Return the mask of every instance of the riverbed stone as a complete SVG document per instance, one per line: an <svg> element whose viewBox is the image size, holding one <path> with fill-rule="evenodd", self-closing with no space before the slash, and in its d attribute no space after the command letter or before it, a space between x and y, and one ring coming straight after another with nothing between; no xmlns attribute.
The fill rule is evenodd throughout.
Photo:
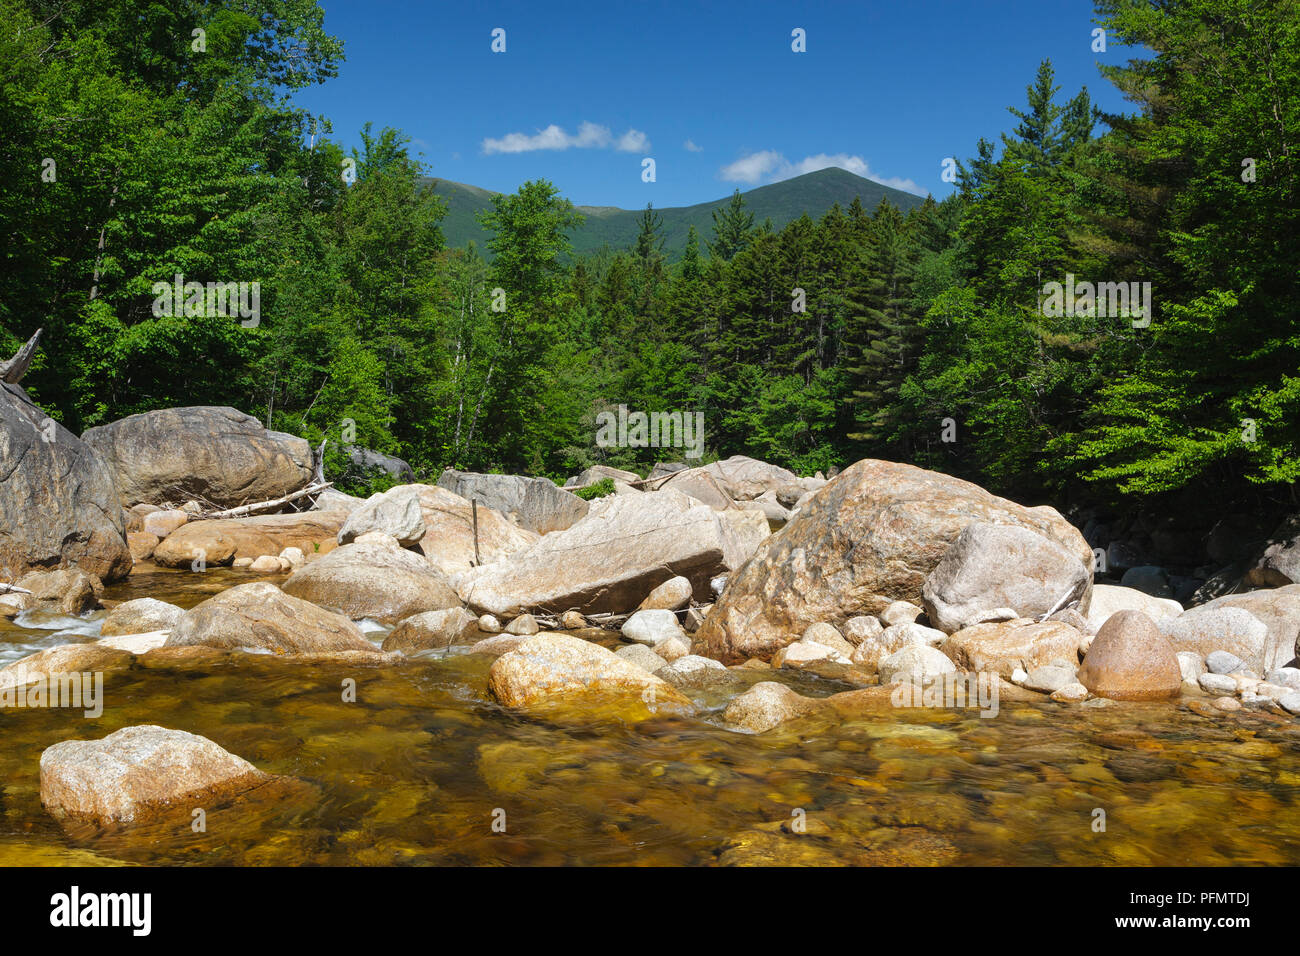
<svg viewBox="0 0 1300 956"><path fill-rule="evenodd" d="M1022 685L1028 689L1047 694L1051 694L1060 689L1076 682L1076 668L1054 665L1046 665L1029 668Z"/></svg>
<svg viewBox="0 0 1300 956"><path fill-rule="evenodd" d="M465 499L476 500L530 531L543 535L568 528L587 514L590 504L568 490L558 487L548 479L514 475L462 472L447 467L440 476L436 484Z"/></svg>
<svg viewBox="0 0 1300 956"><path fill-rule="evenodd" d="M102 590L102 584L98 578L80 568L67 568L50 571L36 571L28 573L17 580L16 585L32 593L20 596L23 609L40 609L72 616L85 614L99 605L98 595Z"/></svg>
<svg viewBox="0 0 1300 956"><path fill-rule="evenodd" d="M955 672L956 668L952 660L940 650L924 645L910 644L882 660L878 666L882 685L902 681L924 681L942 674Z"/></svg>
<svg viewBox="0 0 1300 956"><path fill-rule="evenodd" d="M460 643L477 634L477 618L464 608L455 607L439 610L419 613L408 617L399 622L387 636L382 645L383 651L400 651L408 654L427 649L441 648Z"/></svg>
<svg viewBox="0 0 1300 956"><path fill-rule="evenodd" d="M660 609L650 609L636 611L623 624L621 630L622 636L627 640L647 645L653 646L670 637L682 637L685 641L685 633L678 622L676 614L672 610Z"/></svg>
<svg viewBox="0 0 1300 956"><path fill-rule="evenodd" d="M710 577L739 565L747 558L744 527L677 492L666 490L626 496L608 496L593 503L588 515L567 529L546 535L524 550L498 562L464 572L456 583L464 602L482 612L509 616L528 609L555 612L572 609L585 613L625 613L637 606L648 592L671 577L684 576L702 594ZM737 513L746 522L750 516Z"/></svg>
<svg viewBox="0 0 1300 956"><path fill-rule="evenodd" d="M259 581L230 588L186 611L172 628L166 647L178 647L200 645L234 650L255 649L285 655L354 650L376 653L377 649L348 618L282 591L270 582Z"/></svg>
<svg viewBox="0 0 1300 956"><path fill-rule="evenodd" d="M461 602L445 576L422 555L400 548L390 537L389 544L356 542L342 546L297 570L283 583L284 592L357 620L368 618L387 624L394 624L414 614L460 606Z"/></svg>
<svg viewBox="0 0 1300 956"><path fill-rule="evenodd" d="M85 820L101 826L140 823L170 808L211 807L268 782L272 777L208 739L194 734L147 724L123 728L99 740L71 740L51 745L40 756L40 799L47 810L58 819Z"/></svg>
<svg viewBox="0 0 1300 956"><path fill-rule="evenodd" d="M305 554L324 554L337 547L336 537L347 514L337 511L306 511L300 513L191 521L177 529L158 545L153 556L154 562L166 567L190 569L201 554L207 566L230 565L237 557L254 559L263 555L280 555L286 548L297 547Z"/></svg>
<svg viewBox="0 0 1300 956"><path fill-rule="evenodd" d="M694 706L668 683L603 647L570 635L549 633L528 638L514 650L497 658L489 672L488 689L493 698L506 706L527 708L580 703L592 697L622 697L632 714L646 716L663 712L689 713Z"/></svg>
<svg viewBox="0 0 1300 956"><path fill-rule="evenodd" d="M1240 670L1246 666L1244 661L1235 655L1225 651L1217 650L1208 654L1205 659L1206 668L1213 674L1231 674Z"/></svg>
<svg viewBox="0 0 1300 956"><path fill-rule="evenodd" d="M1200 676L1206 672L1204 657L1197 652L1179 651L1176 654L1184 683L1196 684Z"/></svg>
<svg viewBox="0 0 1300 956"><path fill-rule="evenodd" d="M1134 588L1115 585L1097 584L1093 587L1092 596L1086 616L1094 633L1115 613L1122 610L1140 610L1158 623L1164 618L1175 617L1183 613L1183 606L1176 601L1147 594Z"/></svg>
<svg viewBox="0 0 1300 956"><path fill-rule="evenodd" d="M532 635L538 633L541 629L535 617L531 614L525 613L513 619L505 628L506 633L518 635Z"/></svg>
<svg viewBox="0 0 1300 956"><path fill-rule="evenodd" d="M883 632L884 626L879 619L872 615L858 615L847 620L843 626L843 637L856 648L866 639L879 637Z"/></svg>
<svg viewBox="0 0 1300 956"><path fill-rule="evenodd" d="M102 623L100 633L104 637L142 633L171 629L185 612L182 608L153 598L140 598L124 602L109 610Z"/></svg>
<svg viewBox="0 0 1300 956"><path fill-rule="evenodd" d="M638 610L645 610L666 609L672 611L680 610L688 605L692 599L693 589L690 580L682 576L676 576L671 578L654 588L641 603Z"/></svg>
<svg viewBox="0 0 1300 956"><path fill-rule="evenodd" d="M19 384L0 380L0 542L0 580L10 584L30 571L76 567L106 582L125 578L133 564L122 511L109 464L92 448L37 407Z"/></svg>
<svg viewBox="0 0 1300 956"><path fill-rule="evenodd" d="M726 708L723 715L724 722L732 729L754 733L763 733L787 721L809 712L813 707L813 703L784 684L770 681L764 681L755 684L747 691L733 699Z"/></svg>
<svg viewBox="0 0 1300 956"><path fill-rule="evenodd" d="M680 689L699 689L727 683L733 678L730 671L718 661L700 656L687 654L677 659L656 672L658 676Z"/></svg>
<svg viewBox="0 0 1300 956"><path fill-rule="evenodd" d="M109 464L123 508L140 502L177 504L196 498L221 509L278 498L307 486L313 475L313 453L306 439L265 429L256 418L229 407L197 406L154 410L90 429L81 437Z"/></svg>
<svg viewBox="0 0 1300 956"><path fill-rule="evenodd" d="M1201 689L1210 694L1235 694L1237 690L1237 683L1235 679L1229 676L1206 672L1199 676L1197 682Z"/></svg>
<svg viewBox="0 0 1300 956"><path fill-rule="evenodd" d="M1180 616L1158 622L1161 631L1178 650L1194 650L1206 656L1215 651L1226 651L1238 657L1253 669L1261 671L1286 664L1295 655L1297 634L1300 634L1300 586L1292 585L1296 592L1289 597L1263 597L1242 601L1252 595L1232 595L1189 609Z"/></svg>
<svg viewBox="0 0 1300 956"><path fill-rule="evenodd" d="M1078 660L1078 647L1083 635L1069 625L1054 621L1038 622L1023 618L1002 622L990 622L963 629L948 637L941 649L962 669L980 672L996 672L1006 680L1018 666L1027 672L1037 667L1048 666L1075 667Z"/></svg>
<svg viewBox="0 0 1300 956"><path fill-rule="evenodd" d="M850 656L851 662L865 669L868 673L877 672L883 659L911 644L938 647L948 638L944 632L912 622L906 621L883 628L876 634L866 633Z"/></svg>
<svg viewBox="0 0 1300 956"><path fill-rule="evenodd" d="M1159 700L1177 696L1181 688L1182 676L1173 646L1163 637L1153 621L1141 611L1125 610L1112 615L1098 632L1078 672L1079 681L1095 695L1114 700Z"/></svg>
<svg viewBox="0 0 1300 956"><path fill-rule="evenodd" d="M648 646L634 643L618 648L615 652L616 656L633 664L653 675L669 663Z"/></svg>
<svg viewBox="0 0 1300 956"><path fill-rule="evenodd" d="M806 629L801 639L804 643L809 641L820 644L830 648L847 660L851 657L855 649L854 645L847 641L835 626L825 622L819 622Z"/></svg>

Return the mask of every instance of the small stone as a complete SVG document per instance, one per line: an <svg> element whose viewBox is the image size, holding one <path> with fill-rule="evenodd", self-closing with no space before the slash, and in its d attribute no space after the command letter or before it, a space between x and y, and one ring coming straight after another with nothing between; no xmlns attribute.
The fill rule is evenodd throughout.
<svg viewBox="0 0 1300 956"><path fill-rule="evenodd" d="M561 628L565 630L575 630L587 627L587 622L584 616L579 612L575 610L565 611L561 617L560 622Z"/></svg>
<svg viewBox="0 0 1300 956"><path fill-rule="evenodd" d="M1060 702L1069 702L1074 703L1086 701L1090 692L1082 684L1075 681L1059 688L1050 694L1050 699Z"/></svg>
<svg viewBox="0 0 1300 956"><path fill-rule="evenodd" d="M712 603L698 607L692 607L687 609L683 625L685 630L689 633L693 633L698 630L713 607Z"/></svg>
<svg viewBox="0 0 1300 956"><path fill-rule="evenodd" d="M821 622L810 626L804 631L801 641L821 644L831 649L847 659L851 657L854 652L854 645L844 639L839 630L829 623Z"/></svg>
<svg viewBox="0 0 1300 956"><path fill-rule="evenodd" d="M801 640L779 649L772 659L772 667L777 668L792 668L797 669L807 664L824 661L834 661L838 663L849 663L848 659L832 648L818 642Z"/></svg>
<svg viewBox="0 0 1300 956"><path fill-rule="evenodd" d="M280 561L277 556L265 555L261 555L252 562L250 568L253 572L266 574L271 573L280 573L281 569Z"/></svg>
<svg viewBox="0 0 1300 956"><path fill-rule="evenodd" d="M1282 708L1292 714L1300 715L1300 692L1287 694L1276 701Z"/></svg>
<svg viewBox="0 0 1300 956"><path fill-rule="evenodd" d="M1023 685L1028 678L1028 673L1021 667L1017 666L1012 671L1009 678L1010 681L1018 686Z"/></svg>
<svg viewBox="0 0 1300 956"><path fill-rule="evenodd" d="M843 637L854 647L861 645L865 639L879 637L883 632L884 626L876 617L868 615L859 615L851 618L845 622L843 629Z"/></svg>
<svg viewBox="0 0 1300 956"><path fill-rule="evenodd" d="M809 710L814 703L783 684L769 681L754 684L749 690L732 700L724 712L724 720L730 727L755 733L762 733Z"/></svg>
<svg viewBox="0 0 1300 956"><path fill-rule="evenodd" d="M668 662L649 647L641 644L631 644L618 648L615 652L616 656L629 662L651 674L655 674L661 669L667 666Z"/></svg>
<svg viewBox="0 0 1300 956"><path fill-rule="evenodd" d="M665 609L636 610L624 623L620 631L626 640L653 646L670 637L684 637L685 633L678 623L675 612Z"/></svg>
<svg viewBox="0 0 1300 956"><path fill-rule="evenodd" d="M1233 697L1225 696L1221 696L1212 701L1212 705L1220 711L1229 712L1241 710L1243 705Z"/></svg>
<svg viewBox="0 0 1300 956"><path fill-rule="evenodd" d="M525 613L513 619L505 629L506 633L514 635L531 635L540 632L540 627L532 614Z"/></svg>
<svg viewBox="0 0 1300 956"><path fill-rule="evenodd" d="M1277 700L1293 691L1288 686L1262 682L1255 687L1254 693L1260 697L1272 700Z"/></svg>
<svg viewBox="0 0 1300 956"><path fill-rule="evenodd" d="M1300 691L1300 668L1290 667L1282 667L1270 670L1266 676L1269 683L1280 685Z"/></svg>
<svg viewBox="0 0 1300 956"><path fill-rule="evenodd" d="M1237 682L1229 676L1210 673L1204 673L1198 679L1198 683L1201 689L1207 693L1216 695L1235 694L1237 690Z"/></svg>
<svg viewBox="0 0 1300 956"><path fill-rule="evenodd" d="M1060 689L1076 682L1076 672L1074 668L1047 665L1033 668L1028 673L1027 677L1021 684L1028 689L1044 693L1051 694Z"/></svg>
<svg viewBox="0 0 1300 956"><path fill-rule="evenodd" d="M905 601L894 601L885 608L878 616L880 621L886 626L907 623L914 623L923 612L922 608Z"/></svg>
<svg viewBox="0 0 1300 956"><path fill-rule="evenodd" d="M1205 662L1206 666L1210 673L1220 675L1233 673L1243 668L1246 664L1239 657L1225 651L1217 650L1207 655Z"/></svg>
<svg viewBox="0 0 1300 956"><path fill-rule="evenodd" d="M238 557L233 560L232 567L237 569L250 568L254 562L253 558L244 556L246 557Z"/></svg>
<svg viewBox="0 0 1300 956"><path fill-rule="evenodd" d="M283 549L279 556L282 560L288 561L291 567L300 567L306 563L304 552L300 548L291 546Z"/></svg>
<svg viewBox="0 0 1300 956"><path fill-rule="evenodd" d="M673 636L665 639L654 645L653 652L670 663L690 654L689 642L682 637Z"/></svg>
<svg viewBox="0 0 1300 956"><path fill-rule="evenodd" d="M718 575L711 579L709 583L710 589L716 600L721 598L727 583L728 575Z"/></svg>
<svg viewBox="0 0 1300 956"><path fill-rule="evenodd" d="M1199 678L1205 671L1205 662L1199 653L1192 651L1181 651L1176 654L1184 683L1196 684Z"/></svg>
<svg viewBox="0 0 1300 956"><path fill-rule="evenodd" d="M675 611L685 607L689 604L693 594L693 589L689 580L682 576L676 576L664 582L652 590L639 606L639 610L665 609Z"/></svg>
<svg viewBox="0 0 1300 956"><path fill-rule="evenodd" d="M882 685L905 680L924 680L945 673L955 673L956 667L950 659L940 651L932 647L916 644L907 646L880 661L880 677Z"/></svg>
<svg viewBox="0 0 1300 956"><path fill-rule="evenodd" d="M494 615L488 614L484 614L478 618L477 628L484 633L493 634L501 633L503 628L500 622Z"/></svg>
<svg viewBox="0 0 1300 956"><path fill-rule="evenodd" d="M679 688L703 687L726 682L730 677L730 673L724 665L715 660L696 655L684 655L657 672L657 676Z"/></svg>

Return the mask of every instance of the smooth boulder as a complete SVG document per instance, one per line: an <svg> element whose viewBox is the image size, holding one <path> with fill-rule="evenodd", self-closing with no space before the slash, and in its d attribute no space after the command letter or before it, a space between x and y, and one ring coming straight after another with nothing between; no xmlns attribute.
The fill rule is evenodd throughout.
<svg viewBox="0 0 1300 956"><path fill-rule="evenodd" d="M111 609L102 622L100 633L103 637L135 634L172 629L185 612L182 608L153 598L140 598L124 602Z"/></svg>
<svg viewBox="0 0 1300 956"><path fill-rule="evenodd" d="M313 452L305 439L265 429L258 419L230 407L200 406L154 410L90 429L81 437L108 463L123 508L139 503L178 504L194 499L213 507L227 508L281 497L308 486L313 474Z"/></svg>
<svg viewBox="0 0 1300 956"><path fill-rule="evenodd" d="M1021 618L1037 617L1076 601L1082 612L1086 612L1092 584L1092 571L1076 551L1034 530L1018 526L974 522L964 528L927 579L922 591L925 610L932 625L950 634L986 619L990 611L1010 607Z"/></svg>
<svg viewBox="0 0 1300 956"><path fill-rule="evenodd" d="M40 756L40 796L42 804L57 819L85 820L101 827L139 823L171 808L211 807L269 781L272 777L208 739L188 732L148 724L123 728L98 740L71 740L51 745Z"/></svg>
<svg viewBox="0 0 1300 956"><path fill-rule="evenodd" d="M369 618L385 624L395 624L414 614L456 607L461 603L444 574L420 554L400 548L394 538L377 539L343 545L294 572L283 584L284 592L355 620Z"/></svg>
<svg viewBox="0 0 1300 956"><path fill-rule="evenodd" d="M19 384L0 380L0 580L10 584L30 571L77 567L109 583L127 576L133 565L122 511L109 464L89 445L53 420L31 401Z"/></svg>
<svg viewBox="0 0 1300 956"><path fill-rule="evenodd" d="M501 561L469 570L457 579L457 589L466 604L480 611L512 617L526 610L626 613L636 607L648 592L675 575L688 578L695 594L707 594L709 578L738 566L743 560L746 530L740 530L719 514L679 493L666 490L626 496L608 496L593 503L588 515L568 529L543 536L528 548Z"/></svg>
<svg viewBox="0 0 1300 956"><path fill-rule="evenodd" d="M962 531L974 521L1025 527L1059 543L1090 567L1093 553L1077 529L1050 508L1026 508L957 478L903 464L868 459L852 465L814 495L780 532L766 539L746 565L731 576L715 608L696 635L709 656L733 664L755 656L768 661L778 648L797 639L808 625L823 620L838 626L853 616L878 613L897 599L921 605L924 583Z"/></svg>
<svg viewBox="0 0 1300 956"><path fill-rule="evenodd" d="M564 530L586 515L590 504L570 491L559 487L547 479L512 475L470 473L448 468L440 475L437 484L463 498L478 501L517 523L520 527L541 534Z"/></svg>
<svg viewBox="0 0 1300 956"><path fill-rule="evenodd" d="M376 652L376 648L349 619L288 594L269 582L255 582L228 589L186 611L171 629L166 647L204 646L235 650L260 650L282 655L293 655L350 651Z"/></svg>
<svg viewBox="0 0 1300 956"><path fill-rule="evenodd" d="M1149 617L1140 611L1127 610L1116 613L1101 627L1091 645L1077 674L1077 680L1093 694L1115 700L1139 701L1168 699L1179 695L1182 684L1182 672L1173 647Z"/></svg>

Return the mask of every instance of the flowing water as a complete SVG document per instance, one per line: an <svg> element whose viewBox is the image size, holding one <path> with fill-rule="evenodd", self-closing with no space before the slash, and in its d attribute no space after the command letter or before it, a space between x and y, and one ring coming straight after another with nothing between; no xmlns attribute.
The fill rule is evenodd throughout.
<svg viewBox="0 0 1300 956"><path fill-rule="evenodd" d="M425 657L383 666L300 662L250 654L184 664L150 665L146 655L128 670L106 672L103 717L88 721L79 710L0 710L0 864L473 864L477 865L954 864L1300 864L1300 721L1246 712L1205 719L1175 704L1118 704L1101 707L1004 701L996 718L980 718L977 710L903 710L836 723L811 717L760 736L725 731L719 717L729 693L692 694L706 709L694 719L660 719L633 726L604 718L549 720L508 712L486 696L489 659L461 654ZM206 832L194 832L189 816L113 831L65 830L41 808L38 761L43 748L61 740L95 738L140 722L202 734L267 771L291 778L233 803L206 809ZM135 574L105 595L118 600L149 595L187 607L253 575L221 569L199 575L161 570ZM0 664L55 644L94 639L94 621L0 623ZM740 671L746 681L781 679L812 697L845 689L809 676ZM343 701L346 678L356 681L356 702Z"/></svg>

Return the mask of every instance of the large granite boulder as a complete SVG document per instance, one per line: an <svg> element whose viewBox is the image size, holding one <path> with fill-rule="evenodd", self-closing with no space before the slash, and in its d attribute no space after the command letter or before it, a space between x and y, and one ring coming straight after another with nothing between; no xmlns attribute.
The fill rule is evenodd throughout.
<svg viewBox="0 0 1300 956"><path fill-rule="evenodd" d="M379 473L386 474L403 483L413 482L415 478L414 470L405 460L355 445L344 445L344 451L349 461L349 470L363 476Z"/></svg>
<svg viewBox="0 0 1300 956"><path fill-rule="evenodd" d="M490 507L481 504L477 509L477 550L475 532L474 511L471 501L438 486L418 484L409 486L418 494L426 531L418 546L433 566L450 576L463 572L478 564L487 565L523 550L538 540L538 534L518 526Z"/></svg>
<svg viewBox="0 0 1300 956"><path fill-rule="evenodd" d="M350 513L338 535L339 544L348 544L367 533L378 532L391 536L405 548L420 543L426 532L418 490L415 486L403 485L372 496Z"/></svg>
<svg viewBox="0 0 1300 956"><path fill-rule="evenodd" d="M1083 562L1077 552L1054 539L1025 527L974 522L962 531L927 579L923 589L924 606L932 625L950 634L988 619L989 613L1007 607L1023 618L1039 617L1072 601L1079 602L1081 612L1086 612L1092 583L1091 566Z"/></svg>
<svg viewBox="0 0 1300 956"><path fill-rule="evenodd" d="M400 548L393 538L381 538L344 545L295 571L283 584L284 592L355 620L367 618L386 624L395 624L412 615L460 606L460 602L445 575L420 554Z"/></svg>
<svg viewBox="0 0 1300 956"><path fill-rule="evenodd" d="M587 516L569 528L541 537L533 545L503 561L470 570L457 579L457 589L466 604L482 612L512 617L531 609L559 613L573 609L585 614L604 612L622 613L634 610L649 591L676 575L688 578L696 595L708 596L710 578L742 564L752 543L752 530L676 491L666 490L625 496L609 496L594 502ZM737 522L751 522L754 516L737 512Z"/></svg>
<svg viewBox="0 0 1300 956"><path fill-rule="evenodd" d="M471 501L476 500L517 523L520 527L541 534L564 530L587 514L589 503L546 479L513 475L461 472L448 467L439 478L437 485Z"/></svg>
<svg viewBox="0 0 1300 956"><path fill-rule="evenodd" d="M1182 605L1172 599L1153 596L1134 588L1096 583L1093 588L1089 605L1085 616L1090 627L1095 631L1112 615L1122 610L1139 610L1155 621L1177 616L1183 613Z"/></svg>
<svg viewBox="0 0 1300 956"><path fill-rule="evenodd" d="M623 483L639 482L642 476L629 471L602 465L595 465L586 469L578 475L570 477L565 483L564 488L572 490L583 488L607 479Z"/></svg>
<svg viewBox="0 0 1300 956"><path fill-rule="evenodd" d="M263 428L258 419L229 407L200 406L155 410L87 430L82 439L102 456L113 473L121 505L128 508L138 503L179 504L191 500L222 508L277 498L307 486L313 475L313 454L307 440Z"/></svg>
<svg viewBox="0 0 1300 956"><path fill-rule="evenodd" d="M236 558L256 558L263 555L278 555L287 548L296 547L305 554L324 554L336 548L338 534L348 516L344 511L307 511L281 515L263 515L238 518L191 521L171 533L153 551L153 561L166 567L188 568L201 556L206 564L213 566L228 564Z"/></svg>
<svg viewBox="0 0 1300 956"><path fill-rule="evenodd" d="M56 818L104 826L140 823L174 808L211 807L267 782L273 777L203 737L154 725L129 726L98 740L74 740L53 744L40 755L40 796L42 804Z"/></svg>
<svg viewBox="0 0 1300 956"><path fill-rule="evenodd" d="M285 593L271 583L259 581L230 588L186 611L173 625L166 643L167 647L206 646L234 650L259 650L284 655L292 655L355 651L376 652L377 648L361 634L360 630L347 618Z"/></svg>
<svg viewBox="0 0 1300 956"><path fill-rule="evenodd" d="M15 382L0 381L0 579L9 584L30 571L77 567L107 582L125 578L134 563L126 540L124 520L110 468L94 449L43 413Z"/></svg>
<svg viewBox="0 0 1300 956"><path fill-rule="evenodd" d="M750 500L759 498L764 492L774 491L800 480L798 476L785 468L742 455L734 455L727 459L713 462L698 469L718 480L733 500Z"/></svg>
<svg viewBox="0 0 1300 956"><path fill-rule="evenodd" d="M777 649L797 639L809 625L823 620L839 626L855 615L880 613L896 599L922 605L924 583L962 531L973 522L1021 526L1059 543L1090 568L1093 554L1081 534L1051 507L1028 508L994 495L969 482L904 464L867 459L852 465L810 498L784 528L766 539L752 559L729 578L725 591L695 637L709 656L732 664L754 657L770 659Z"/></svg>
<svg viewBox="0 0 1300 956"><path fill-rule="evenodd" d="M1227 650L1248 661L1262 673L1286 665L1300 653L1300 583L1227 595L1185 611L1177 620L1187 619L1184 627L1169 634L1180 642L1179 650L1197 649L1215 642L1215 630L1204 626L1210 615L1221 609L1234 608L1246 611L1263 624L1266 630L1262 643L1257 646L1253 640L1237 645L1227 640L1229 634L1239 637L1244 633L1237 629L1219 628L1218 633L1220 646L1206 650ZM1199 631L1202 635L1193 642L1191 636Z"/></svg>

